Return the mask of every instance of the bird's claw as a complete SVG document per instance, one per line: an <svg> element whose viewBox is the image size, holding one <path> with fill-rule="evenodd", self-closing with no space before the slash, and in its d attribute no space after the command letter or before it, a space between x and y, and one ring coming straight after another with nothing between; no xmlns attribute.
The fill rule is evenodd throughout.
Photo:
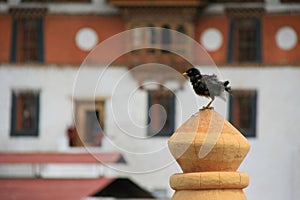
<svg viewBox="0 0 300 200"><path fill-rule="evenodd" d="M207 106L203 106L200 110L210 109L214 109L214 107Z"/></svg>

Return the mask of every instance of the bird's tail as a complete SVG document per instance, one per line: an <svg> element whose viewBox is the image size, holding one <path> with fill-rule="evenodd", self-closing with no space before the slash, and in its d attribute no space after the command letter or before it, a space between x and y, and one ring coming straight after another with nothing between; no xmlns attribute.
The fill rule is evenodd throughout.
<svg viewBox="0 0 300 200"><path fill-rule="evenodd" d="M225 91L226 91L231 94L231 88L229 85L228 87L229 81L225 81L223 84L225 87Z"/></svg>

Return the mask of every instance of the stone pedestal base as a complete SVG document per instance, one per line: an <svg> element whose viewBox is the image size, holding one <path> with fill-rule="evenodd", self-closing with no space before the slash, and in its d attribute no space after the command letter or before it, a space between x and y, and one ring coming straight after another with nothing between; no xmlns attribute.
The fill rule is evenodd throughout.
<svg viewBox="0 0 300 200"><path fill-rule="evenodd" d="M170 177L170 186L176 191L172 199L173 200L193 199L202 200L246 200L246 197L243 192L242 189L248 186L249 182L249 177L246 173L234 172L199 172L197 173L189 173L175 174Z"/></svg>
<svg viewBox="0 0 300 200"><path fill-rule="evenodd" d="M172 200L247 200L246 196L245 195L241 189L210 189L208 190L186 190L176 191L172 198Z"/></svg>
<svg viewBox="0 0 300 200"><path fill-rule="evenodd" d="M188 120L173 134L169 140L169 147L170 151L182 169L183 173L179 174L175 174L170 177L170 186L176 191L171 200L247 200L243 192L243 188L247 187L249 183L249 178L247 174L236 171L249 151L250 145L246 138L222 116L217 113L212 109L204 109L195 114Z"/></svg>

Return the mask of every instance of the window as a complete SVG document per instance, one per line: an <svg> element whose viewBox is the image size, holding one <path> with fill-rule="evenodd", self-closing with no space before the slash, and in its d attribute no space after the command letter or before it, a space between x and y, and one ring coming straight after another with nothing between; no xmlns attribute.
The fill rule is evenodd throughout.
<svg viewBox="0 0 300 200"><path fill-rule="evenodd" d="M103 100L98 100L94 101L88 100L78 100L74 103L76 103L75 117L76 125L76 131L79 137L72 136L78 141L73 141L72 144L74 146L93 146L100 147L102 144L104 125L104 109L105 101Z"/></svg>
<svg viewBox="0 0 300 200"><path fill-rule="evenodd" d="M150 31L150 43L154 45L157 44L157 33L154 28L151 28ZM148 26L151 27L155 27L152 25Z"/></svg>
<svg viewBox="0 0 300 200"><path fill-rule="evenodd" d="M53 3L51 2L56 3L69 3L67 2L76 3L80 3L91 2L91 0L22 0L22 2L32 2L47 3Z"/></svg>
<svg viewBox="0 0 300 200"><path fill-rule="evenodd" d="M151 136L169 136L174 132L175 120L175 96L171 91L167 90L154 90L148 92L148 108L149 112L148 123L148 135Z"/></svg>
<svg viewBox="0 0 300 200"><path fill-rule="evenodd" d="M228 54L227 59L228 57L228 62L245 63L252 63L254 62L259 63L262 61L261 50L261 17L264 12L264 8L226 8L226 12L230 19L230 30L229 37Z"/></svg>
<svg viewBox="0 0 300 200"><path fill-rule="evenodd" d="M229 62L261 62L261 47L260 40L261 42L260 29L260 20L256 18L242 18L240 19L236 18L231 20L230 34L229 55Z"/></svg>
<svg viewBox="0 0 300 200"><path fill-rule="evenodd" d="M209 0L210 3L221 3L236 2L242 3L247 2L264 2L264 0Z"/></svg>
<svg viewBox="0 0 300 200"><path fill-rule="evenodd" d="M257 96L257 92L254 90L234 90L233 89L231 97L230 95L229 108L229 121L246 137L256 137L256 114Z"/></svg>
<svg viewBox="0 0 300 200"><path fill-rule="evenodd" d="M12 35L11 49L11 53L10 62L43 62L44 58L43 39L43 14L47 11L44 9L34 9L16 8L10 10L13 16Z"/></svg>
<svg viewBox="0 0 300 200"><path fill-rule="evenodd" d="M170 44L172 43L172 39L170 31L169 32L170 27L167 25L165 25L161 28L163 28L162 30L162 34L161 38L162 44L168 48L170 48ZM169 51L168 50L164 50L163 48L162 53L169 53Z"/></svg>
<svg viewBox="0 0 300 200"><path fill-rule="evenodd" d="M151 45L155 45L158 44L157 32L156 32L154 28L150 28L149 31L148 35L149 34L148 38L150 39L148 39ZM152 48L148 49L147 52L151 54L155 54L156 53L156 49ZM151 23L149 26L150 27L154 27Z"/></svg>
<svg viewBox="0 0 300 200"><path fill-rule="evenodd" d="M281 0L282 3L300 3L300 0Z"/></svg>
<svg viewBox="0 0 300 200"><path fill-rule="evenodd" d="M39 114L39 92L35 91L13 91L12 94L12 100L11 123L11 130L10 132L11 136L38 136Z"/></svg>
<svg viewBox="0 0 300 200"><path fill-rule="evenodd" d="M175 30L184 34L190 34L185 30L189 30L186 25L180 24L162 24L153 23L145 24L145 27L149 27L146 32L141 31L140 29L136 29L136 30L132 32L132 35L128 42L129 47L131 45L137 48L144 45L150 45L155 47L145 51L149 54L154 54L158 55L162 54L169 53L169 50L164 50L158 51L154 48L169 48L169 49L177 52L184 53L188 52L190 46L185 42L184 42L182 37L178 38L174 37L177 36L173 34L168 30ZM143 27L142 23L139 27L139 25L131 26L134 28ZM134 54L136 54L143 51L133 51ZM160 27L164 29L155 29L156 27Z"/></svg>
<svg viewBox="0 0 300 200"><path fill-rule="evenodd" d="M169 45L171 42L171 35L169 29L171 28L167 25L165 25L161 28L163 28L162 31L162 37L161 41L162 39L162 44Z"/></svg>
<svg viewBox="0 0 300 200"><path fill-rule="evenodd" d="M185 27L183 25L179 25L178 27L177 25L176 31L177 31L183 34L186 34ZM185 42L183 39L184 38L175 38L177 43L181 44Z"/></svg>

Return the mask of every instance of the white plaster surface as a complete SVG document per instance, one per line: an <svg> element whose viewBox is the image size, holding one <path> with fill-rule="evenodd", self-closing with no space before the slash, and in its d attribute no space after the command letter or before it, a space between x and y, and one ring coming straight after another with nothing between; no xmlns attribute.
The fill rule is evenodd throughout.
<svg viewBox="0 0 300 200"><path fill-rule="evenodd" d="M94 29L86 27L85 28L81 28L76 34L75 41L78 48L84 51L88 51L95 47L98 42L98 35Z"/></svg>
<svg viewBox="0 0 300 200"><path fill-rule="evenodd" d="M296 32L292 27L286 26L279 28L276 34L276 42L279 48L283 50L290 50L294 48L297 45L298 37Z"/></svg>
<svg viewBox="0 0 300 200"><path fill-rule="evenodd" d="M219 49L222 46L223 42L223 38L222 34L218 29L214 28L209 28L205 30L204 30L200 37L200 42L204 47L206 50L211 51L215 51Z"/></svg>

